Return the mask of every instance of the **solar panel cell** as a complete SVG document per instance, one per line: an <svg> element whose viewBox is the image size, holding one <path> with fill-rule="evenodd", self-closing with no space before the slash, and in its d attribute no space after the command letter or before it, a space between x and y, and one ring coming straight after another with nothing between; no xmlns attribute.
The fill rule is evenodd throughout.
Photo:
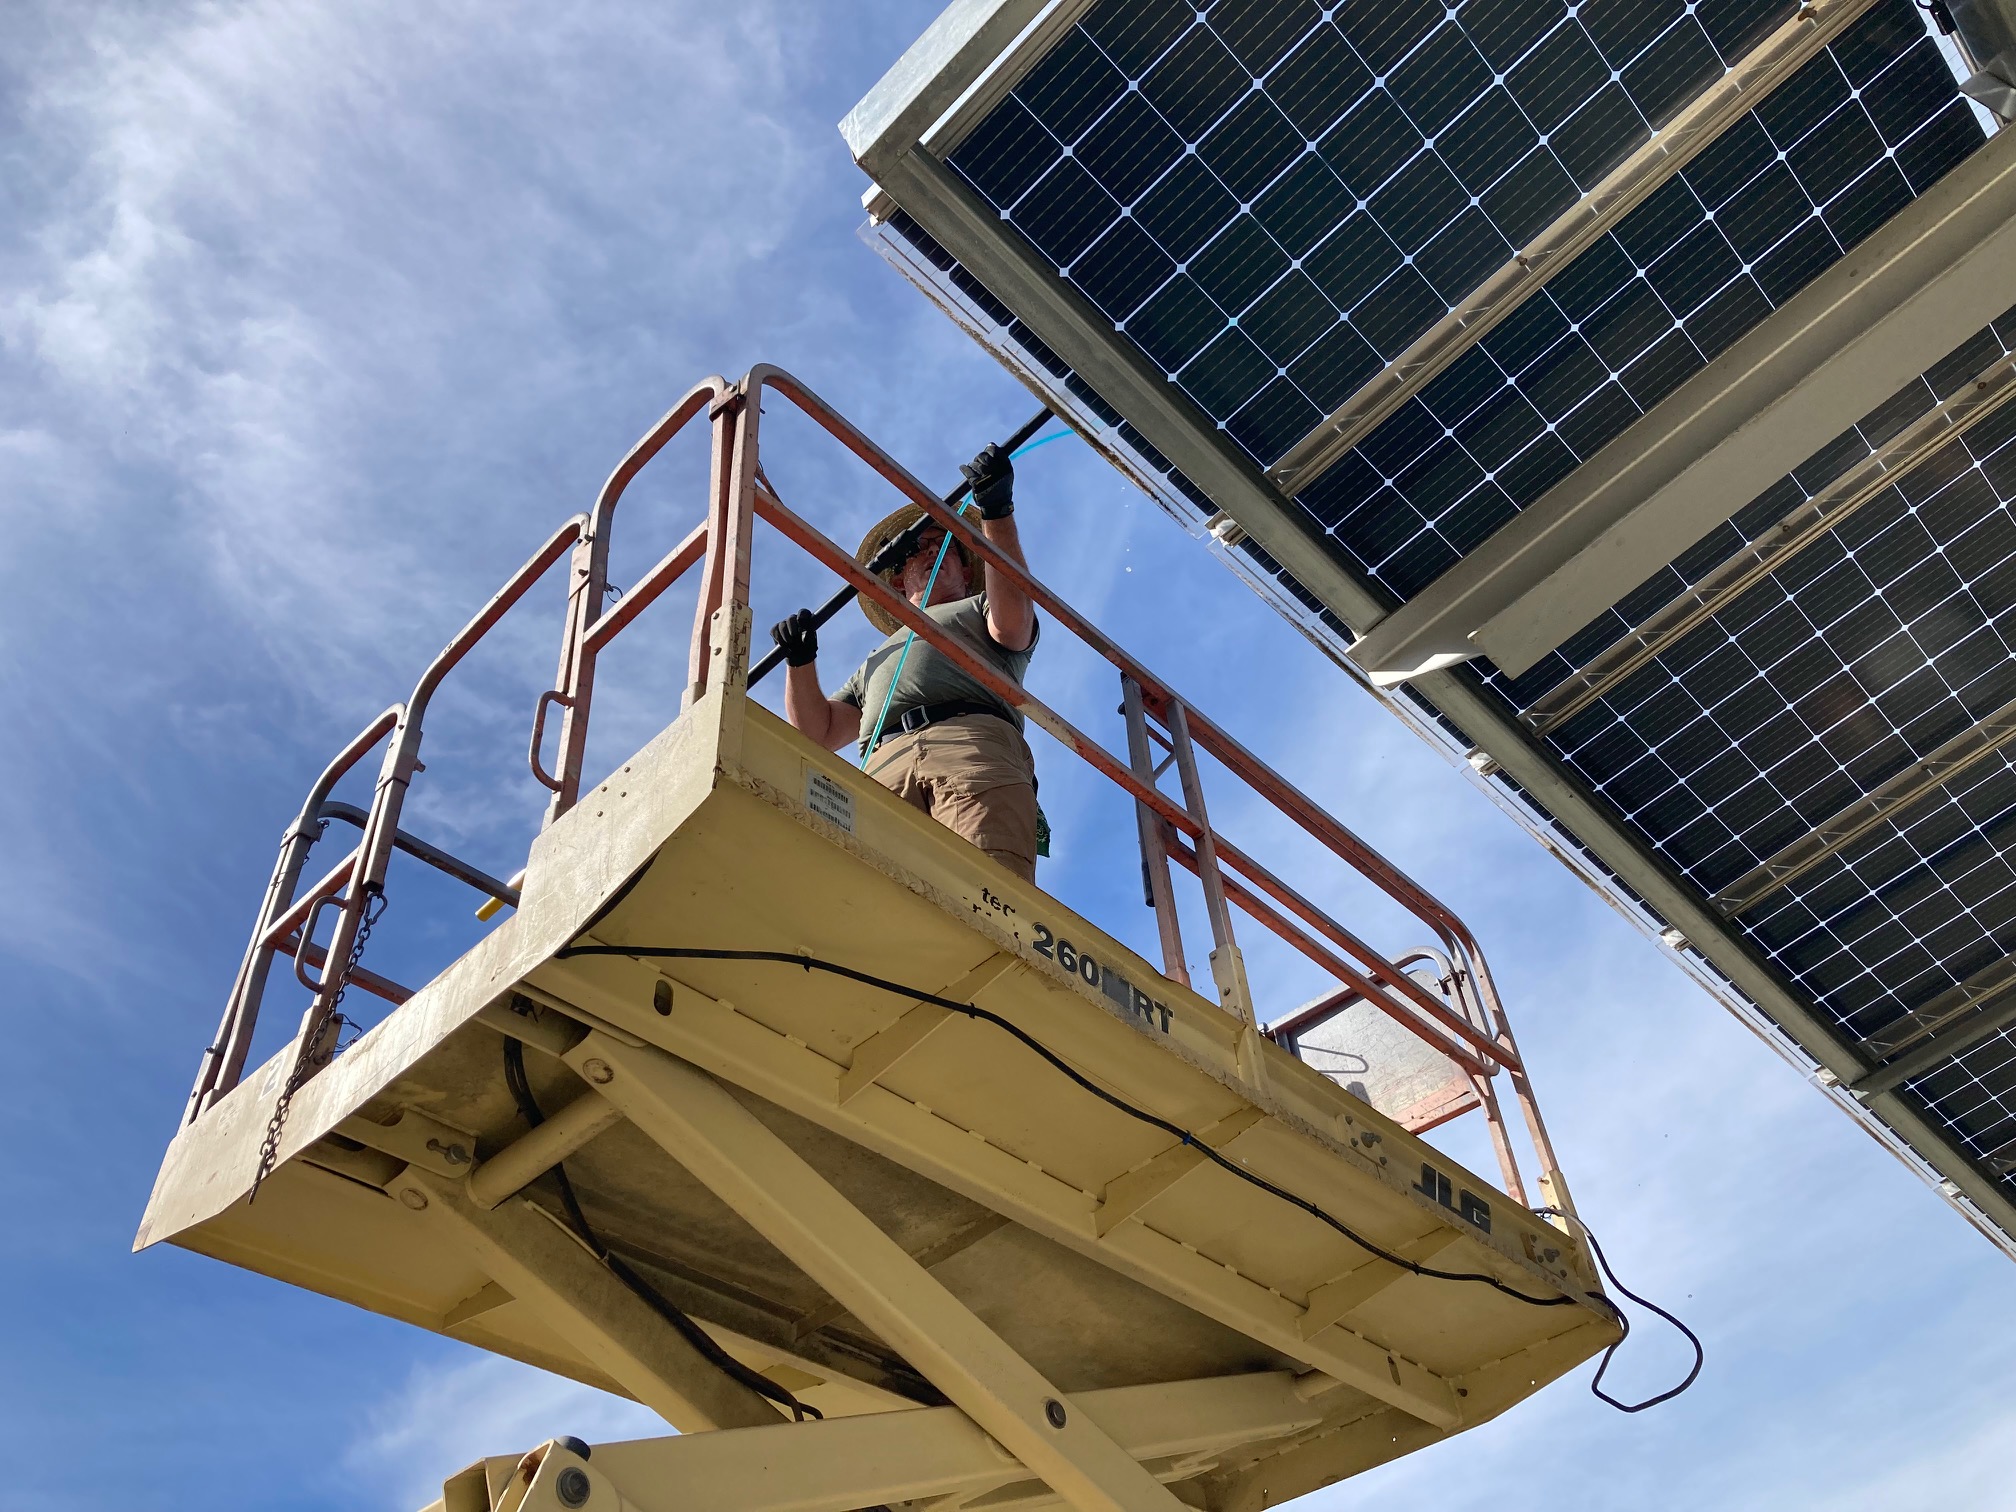
<svg viewBox="0 0 2016 1512"><path fill-rule="evenodd" d="M1300 258L1351 216L1356 200L1326 164L1315 154L1305 154L1253 203L1253 213L1264 228L1291 258Z"/></svg>
<svg viewBox="0 0 2016 1512"><path fill-rule="evenodd" d="M1881 73L1861 92L1861 102L1886 141L1901 142L1952 99L1952 77L1935 45L1928 39L1919 42L1902 58Z"/></svg>
<svg viewBox="0 0 2016 1512"><path fill-rule="evenodd" d="M1075 28L1041 59L1013 92L1057 139L1071 143L1127 90L1127 80L1086 33Z"/></svg>
<svg viewBox="0 0 2016 1512"><path fill-rule="evenodd" d="M955 165L994 207L1004 209L1011 205L1062 156L1057 141L1020 102L1010 98L990 113L963 145Z"/></svg>
<svg viewBox="0 0 2016 1512"><path fill-rule="evenodd" d="M1386 73L1443 21L1446 12L1439 0L1348 0L1333 11L1334 19L1365 61L1378 73Z"/></svg>
<svg viewBox="0 0 2016 1512"><path fill-rule="evenodd" d="M1508 388L1500 391L1455 425L1456 437L1482 466L1495 471L1500 469L1545 429L1546 421L1528 399L1516 390Z"/></svg>
<svg viewBox="0 0 2016 1512"><path fill-rule="evenodd" d="M1402 265L1403 255L1368 213L1361 212L1350 217L1332 235L1303 257L1303 268L1339 308L1352 309Z"/></svg>
<svg viewBox="0 0 2016 1512"><path fill-rule="evenodd" d="M1508 71L1506 81L1512 95L1538 130L1548 134L1563 124L1583 104L1609 83L1611 70L1581 27L1572 23L1557 27Z"/></svg>
<svg viewBox="0 0 2016 1512"><path fill-rule="evenodd" d="M1883 0L1829 48L1852 84L1859 88L1869 83L1897 57L1924 39L1926 33L1921 19L1910 0Z"/></svg>
<svg viewBox="0 0 2016 1512"><path fill-rule="evenodd" d="M1456 442L1446 440L1425 453L1394 480L1401 493L1424 512L1446 510L1483 480L1483 473Z"/></svg>
<svg viewBox="0 0 2016 1512"><path fill-rule="evenodd" d="M1449 511L1439 531L1456 550L1466 554L1517 513L1517 507L1505 491L1494 482L1486 480Z"/></svg>
<svg viewBox="0 0 2016 1512"><path fill-rule="evenodd" d="M1447 310L1443 301L1414 266L1402 266L1351 312L1354 325L1388 362L1401 353Z"/></svg>
<svg viewBox="0 0 2016 1512"><path fill-rule="evenodd" d="M1489 87L1474 95L1465 111L1436 136L1435 149L1469 194L1480 195L1538 144L1538 135L1503 87Z"/></svg>
<svg viewBox="0 0 2016 1512"><path fill-rule="evenodd" d="M1921 193L1981 144L1980 129L1971 110L1963 101L1953 101L1941 109L1931 121L1910 137L1897 149L1896 160L1916 195Z"/></svg>
<svg viewBox="0 0 2016 1512"><path fill-rule="evenodd" d="M1779 149L1789 148L1807 136L1831 114L1849 102L1851 87L1838 66L1803 68L1759 104L1754 115Z"/></svg>
<svg viewBox="0 0 2016 1512"><path fill-rule="evenodd" d="M1250 399L1226 423L1227 432L1251 453L1265 455L1278 454L1322 420L1323 413L1303 395L1294 383L1286 377L1278 377Z"/></svg>
<svg viewBox="0 0 2016 1512"><path fill-rule="evenodd" d="M1196 6L1183 0L1100 0L1078 25L1129 78L1138 78L1147 67L1193 26Z"/></svg>
<svg viewBox="0 0 2016 1512"><path fill-rule="evenodd" d="M1251 214L1240 214L1207 247L1188 261L1190 274L1221 308L1233 316L1242 312L1288 269L1289 260Z"/></svg>
<svg viewBox="0 0 2016 1512"><path fill-rule="evenodd" d="M1493 69L1464 32L1455 25L1444 25L1432 33L1412 54L1394 68L1385 83L1418 130L1432 139L1493 84Z"/></svg>
<svg viewBox="0 0 2016 1512"><path fill-rule="evenodd" d="M1416 265L1449 307L1457 304L1474 288L1515 254L1515 249L1503 238L1482 211L1474 208L1462 210L1416 254Z"/></svg>
<svg viewBox="0 0 2016 1512"><path fill-rule="evenodd" d="M1675 23L1685 18L1687 8L1682 0L1585 0L1577 12L1579 20L1611 67L1621 69Z"/></svg>
<svg viewBox="0 0 2016 1512"><path fill-rule="evenodd" d="M1480 349L1472 349L1421 390L1419 400L1432 417L1446 427L1454 426L1500 389L1502 376L1494 362Z"/></svg>
<svg viewBox="0 0 2016 1512"><path fill-rule="evenodd" d="M1174 271L1174 264L1137 223L1129 219L1119 221L1072 265L1071 278L1112 321L1124 321Z"/></svg>
<svg viewBox="0 0 2016 1512"><path fill-rule="evenodd" d="M1307 144L1282 112L1264 94L1248 93L1199 141L1198 152L1208 168L1243 202L1249 202L1306 149Z"/></svg>
<svg viewBox="0 0 2016 1512"><path fill-rule="evenodd" d="M1583 336L1612 372L1622 368L1673 327L1673 315L1646 280L1634 279L1581 322Z"/></svg>
<svg viewBox="0 0 2016 1512"><path fill-rule="evenodd" d="M1646 120L1656 127L1664 124L1724 71L1722 60L1699 25L1690 19L1682 19L1623 70L1622 85Z"/></svg>
<svg viewBox="0 0 2016 1512"><path fill-rule="evenodd" d="M1310 279L1299 271L1292 271L1253 305L1241 320L1241 327L1276 367L1284 367L1309 346L1318 334L1333 327L1338 314Z"/></svg>
<svg viewBox="0 0 2016 1512"><path fill-rule="evenodd" d="M1596 188L1606 175L1651 136L1651 130L1621 86L1612 85L1604 89L1550 134L1548 141L1556 157L1586 193Z"/></svg>
<svg viewBox="0 0 2016 1512"><path fill-rule="evenodd" d="M1718 209L1776 159L1779 150L1752 112L1731 124L1684 169L1685 178L1703 204L1711 210ZM1795 85L1801 73L1830 66L1824 55L1809 62L1773 94Z"/></svg>
<svg viewBox="0 0 2016 1512"><path fill-rule="evenodd" d="M1603 385L1559 422L1559 435L1580 460L1586 460L1638 415L1639 410L1620 382L1614 380Z"/></svg>
<svg viewBox="0 0 2016 1512"><path fill-rule="evenodd" d="M1521 509L1525 508L1572 471L1577 459L1564 442L1551 433L1541 436L1496 472L1496 480Z"/></svg>
<svg viewBox="0 0 2016 1512"><path fill-rule="evenodd" d="M1421 138L1391 95L1382 90L1367 96L1317 145L1328 164L1359 199L1368 198L1421 149Z"/></svg>
<svg viewBox="0 0 2016 1512"><path fill-rule="evenodd" d="M1794 231L1752 264L1753 277L1774 306L1785 302L1832 264L1839 254L1839 247L1820 219L1813 217L1802 221Z"/></svg>
<svg viewBox="0 0 2016 1512"><path fill-rule="evenodd" d="M1140 79L1140 89L1186 141L1195 142L1250 89L1251 79L1230 51L1205 27L1192 27Z"/></svg>
<svg viewBox="0 0 2016 1512"><path fill-rule="evenodd" d="M1802 140L1786 149L1786 159L1807 195L1815 204L1824 204L1852 182L1869 163L1883 156L1884 143L1858 102L1853 102L1836 112Z"/></svg>
<svg viewBox="0 0 2016 1512"><path fill-rule="evenodd" d="M1182 263L1197 253L1238 209L1238 201L1193 154L1179 157L1169 172L1134 204L1134 215L1169 254Z"/></svg>
<svg viewBox="0 0 2016 1512"><path fill-rule="evenodd" d="M1191 277L1180 275L1171 279L1127 320L1127 335L1168 374L1180 368L1222 328L1225 316Z"/></svg>
<svg viewBox="0 0 2016 1512"><path fill-rule="evenodd" d="M1582 398L1603 380L1606 370L1601 360L1580 335L1571 335L1521 373L1521 383L1526 396L1549 422L1561 421Z"/></svg>
<svg viewBox="0 0 2016 1512"><path fill-rule="evenodd" d="M1670 332L1622 372L1619 381L1639 411L1648 411L1706 364L1686 332L1675 330Z"/></svg>
<svg viewBox="0 0 2016 1512"><path fill-rule="evenodd" d="M1646 268L1646 278L1655 293L1673 313L1683 315L1693 311L1740 273L1743 264L1718 226L1712 223L1698 224Z"/></svg>
<svg viewBox="0 0 2016 1512"><path fill-rule="evenodd" d="M1232 413L1269 378L1275 367L1241 329L1226 329L1178 374L1178 381L1206 413L1221 421Z"/></svg>
<svg viewBox="0 0 2016 1512"><path fill-rule="evenodd" d="M1166 169L1170 160L1182 151L1181 139L1137 91L1128 93L1078 142L1074 153L1100 184L1122 204L1132 204ZM1205 219L1214 224L1227 212L1232 197L1221 188L1217 189L1224 202L1215 213L1207 213Z"/></svg>
<svg viewBox="0 0 2016 1512"><path fill-rule="evenodd" d="M1558 0L1469 0L1458 12L1459 23L1498 73L1505 71L1567 17L1567 7Z"/></svg>
<svg viewBox="0 0 2016 1512"><path fill-rule="evenodd" d="M1212 29L1251 75L1264 75L1290 51L1302 37L1322 21L1322 13L1313 0L1217 0L1209 8L1206 18Z"/></svg>
<svg viewBox="0 0 2016 1512"><path fill-rule="evenodd" d="M1697 347L1706 359L1712 360L1769 313L1772 306L1753 277L1746 276L1735 281L1709 300L1688 322L1688 329Z"/></svg>
<svg viewBox="0 0 2016 1512"><path fill-rule="evenodd" d="M1069 265L1117 217L1118 205L1074 158L1061 161L1023 196L1016 206L1016 224L1036 247L1061 268Z"/></svg>
<svg viewBox="0 0 2016 1512"><path fill-rule="evenodd" d="M1348 325L1335 325L1289 365L1289 378L1324 412L1340 403L1383 366L1379 354Z"/></svg>
<svg viewBox="0 0 2016 1512"><path fill-rule="evenodd" d="M1268 94L1306 139L1313 141L1324 135L1342 118L1349 106L1371 87L1373 76L1335 28L1323 21L1301 41L1268 80Z"/></svg>
<svg viewBox="0 0 2016 1512"><path fill-rule="evenodd" d="M1371 214L1404 253L1412 254L1421 250L1441 227L1448 225L1469 201L1468 194L1436 154L1423 151L1369 199Z"/></svg>
<svg viewBox="0 0 2016 1512"><path fill-rule="evenodd" d="M1536 147L1481 196L1482 207L1509 240L1522 246L1536 237L1577 201L1580 191L1573 178L1548 147Z"/></svg>
<svg viewBox="0 0 2016 1512"><path fill-rule="evenodd" d="M1419 534L1379 565L1381 576L1403 595L1411 595L1446 570L1458 559L1459 553L1436 532Z"/></svg>

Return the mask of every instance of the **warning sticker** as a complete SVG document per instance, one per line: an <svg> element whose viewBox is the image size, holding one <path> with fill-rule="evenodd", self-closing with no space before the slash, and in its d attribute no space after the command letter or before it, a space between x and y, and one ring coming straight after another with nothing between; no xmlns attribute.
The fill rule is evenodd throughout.
<svg viewBox="0 0 2016 1512"><path fill-rule="evenodd" d="M807 766L804 803L811 812L851 834L855 828L853 796L844 785L823 772Z"/></svg>

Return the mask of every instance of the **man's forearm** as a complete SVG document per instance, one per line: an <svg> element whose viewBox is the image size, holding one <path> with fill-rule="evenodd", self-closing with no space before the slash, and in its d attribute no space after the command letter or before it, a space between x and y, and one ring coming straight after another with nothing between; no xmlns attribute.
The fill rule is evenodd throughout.
<svg viewBox="0 0 2016 1512"><path fill-rule="evenodd" d="M828 740L831 720L830 704L820 685L815 662L797 666L787 666L784 701L786 718L795 727L819 744L831 747Z"/></svg>
<svg viewBox="0 0 2016 1512"><path fill-rule="evenodd" d="M1035 613L1033 604L1021 586L991 564L985 567L989 630L997 642L1015 651L1027 650L1033 638ZM1001 518L981 521L981 530L987 541L1009 559L1026 570L1027 565L1014 516L1008 515Z"/></svg>
<svg viewBox="0 0 2016 1512"><path fill-rule="evenodd" d="M837 750L858 738L860 731L860 710L853 705L828 699L820 685L815 662L798 666L787 666L785 689L785 715L791 725L828 750Z"/></svg>

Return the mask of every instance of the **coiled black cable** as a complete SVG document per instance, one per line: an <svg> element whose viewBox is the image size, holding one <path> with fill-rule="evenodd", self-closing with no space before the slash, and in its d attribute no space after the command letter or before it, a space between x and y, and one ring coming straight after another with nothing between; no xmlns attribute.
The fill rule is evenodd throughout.
<svg viewBox="0 0 2016 1512"><path fill-rule="evenodd" d="M786 1389L728 1355L701 1327L606 1246L589 1223L562 1163L557 1163L551 1168L570 1223L580 1240L612 1275L680 1334L701 1356L740 1384L787 1409L796 1421L822 1418L822 1414ZM545 1121L526 1076L522 1041L507 1036L504 1041L504 1078L523 1120L534 1129Z"/></svg>
<svg viewBox="0 0 2016 1512"><path fill-rule="evenodd" d="M1622 1331L1619 1337L1604 1353L1591 1383L1591 1392L1607 1404L1624 1413L1636 1413L1676 1397L1690 1387L1699 1375L1705 1362L1705 1349L1699 1337L1675 1315L1624 1286L1615 1274L1592 1230L1579 1216L1554 1207L1543 1207L1533 1210L1538 1214L1556 1216L1576 1226L1587 1240L1604 1275L1612 1287L1624 1296L1665 1320L1686 1338L1694 1351L1694 1363L1684 1379L1676 1386L1636 1404L1626 1404L1602 1390L1602 1382L1615 1354L1629 1336L1631 1324L1622 1310L1607 1302Z"/></svg>

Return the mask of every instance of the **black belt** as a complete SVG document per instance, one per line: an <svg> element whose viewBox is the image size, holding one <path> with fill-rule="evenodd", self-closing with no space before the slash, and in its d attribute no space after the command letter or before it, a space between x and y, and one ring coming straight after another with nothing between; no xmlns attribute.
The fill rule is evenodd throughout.
<svg viewBox="0 0 2016 1512"><path fill-rule="evenodd" d="M898 733L912 733L945 721L971 715L985 715L1013 723L1013 718L997 704L975 701L948 701L910 708L890 721Z"/></svg>

